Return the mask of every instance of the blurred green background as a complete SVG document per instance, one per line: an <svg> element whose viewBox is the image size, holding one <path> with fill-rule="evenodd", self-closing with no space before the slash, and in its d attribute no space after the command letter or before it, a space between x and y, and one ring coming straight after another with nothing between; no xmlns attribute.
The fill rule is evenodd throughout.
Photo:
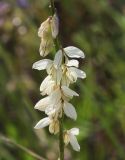
<svg viewBox="0 0 125 160"><path fill-rule="evenodd" d="M64 47L71 45L77 46L85 52L86 58L82 61L80 61L80 66L86 73L88 77L84 80L79 80L72 87L80 94L80 98L75 98L71 101L76 107L78 114L78 118L76 122L69 119L65 119L65 128L80 127L80 135L77 137L81 146L81 153L74 152L69 145L65 150L65 160L125 160L125 0L56 0L56 5L60 19L60 36ZM45 76L46 72L40 72L32 69L32 65L35 61L40 60L39 49L40 40L37 35L38 28L42 22L50 15L49 0L0 0L0 160L36 160L30 154L20 149L18 144L30 149L36 153L44 157L49 160L57 160L58 156L58 137L52 135L48 132L48 128L36 131L33 128L37 121L45 116L43 113L34 110L34 105L41 97L39 91L39 87L41 82ZM8 137L13 140L16 145L10 142L2 136Z"/></svg>

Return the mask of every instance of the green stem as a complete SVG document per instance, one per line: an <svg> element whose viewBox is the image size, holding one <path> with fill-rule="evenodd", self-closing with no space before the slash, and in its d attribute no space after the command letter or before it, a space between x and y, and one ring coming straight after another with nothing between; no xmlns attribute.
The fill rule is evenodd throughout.
<svg viewBox="0 0 125 160"><path fill-rule="evenodd" d="M55 12L55 8L54 1L52 0L50 0L52 13L53 15Z"/></svg>
<svg viewBox="0 0 125 160"><path fill-rule="evenodd" d="M60 152L59 157L60 155L60 160L64 160L64 147L63 134L63 115L62 118L61 117L59 123L60 127L59 138L59 144Z"/></svg>
<svg viewBox="0 0 125 160"><path fill-rule="evenodd" d="M59 119L59 128L60 126L59 135L59 156L60 160L64 160L64 147L63 132L63 116L62 114L62 118ZM54 41L55 46L55 50L57 51L61 48L60 45L58 37L56 37L56 39ZM55 13L55 9L54 0L50 0L51 6L51 10L53 16Z"/></svg>

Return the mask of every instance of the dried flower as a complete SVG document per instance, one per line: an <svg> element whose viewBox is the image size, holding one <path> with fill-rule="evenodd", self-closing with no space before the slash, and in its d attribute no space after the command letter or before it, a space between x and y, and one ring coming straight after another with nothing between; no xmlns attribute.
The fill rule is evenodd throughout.
<svg viewBox="0 0 125 160"><path fill-rule="evenodd" d="M42 23L38 31L38 35L41 39L40 47L39 52L40 50L40 55L44 57L46 56L52 51L54 43L53 45L53 39L55 39L57 37L59 29L58 20L57 14L54 14L53 17L51 16L45 21Z"/></svg>

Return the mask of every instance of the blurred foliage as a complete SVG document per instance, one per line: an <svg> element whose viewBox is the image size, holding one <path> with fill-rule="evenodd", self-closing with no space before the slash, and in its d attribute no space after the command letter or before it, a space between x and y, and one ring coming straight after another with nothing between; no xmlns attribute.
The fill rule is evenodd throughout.
<svg viewBox="0 0 125 160"><path fill-rule="evenodd" d="M125 160L125 76L125 1L123 0L66 0L60 1L56 1L56 5L60 19L60 35L63 45L63 46L74 45L83 49L86 55L86 59L81 62L81 68L87 73L87 79L83 81L80 80L73 86L78 93L80 93L80 97L73 100L73 102L78 112L78 118L76 122L65 119L65 126L68 128L76 126L80 128L80 134L78 138L81 146L81 152L77 153L73 151L69 145L65 150L65 160ZM37 30L41 22L47 18L50 13L49 4L49 0L41 0L37 1L29 0L1 0L0 3L0 134L4 135L12 139L18 143L30 149L49 160L55 160L58 156L58 142L56 137L50 135L47 128L36 132L33 128L34 124L41 118L45 116L42 113L35 111L33 106L41 97L39 93L39 86L46 73L32 70L32 64L36 61L40 59L39 50L40 39L37 36ZM19 149L11 145L0 140L0 160L35 160L33 157Z"/></svg>

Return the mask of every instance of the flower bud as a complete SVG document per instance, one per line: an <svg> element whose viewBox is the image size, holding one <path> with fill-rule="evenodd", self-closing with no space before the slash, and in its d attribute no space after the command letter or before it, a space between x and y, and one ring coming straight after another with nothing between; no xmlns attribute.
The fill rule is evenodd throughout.
<svg viewBox="0 0 125 160"><path fill-rule="evenodd" d="M58 33L58 18L56 14L54 14L53 17L51 16L45 21L42 23L38 31L38 35L41 39L41 42L39 52L40 50L40 55L44 57L48 55L49 53L50 52L51 52L54 45L53 43L53 39L55 39L57 37Z"/></svg>

